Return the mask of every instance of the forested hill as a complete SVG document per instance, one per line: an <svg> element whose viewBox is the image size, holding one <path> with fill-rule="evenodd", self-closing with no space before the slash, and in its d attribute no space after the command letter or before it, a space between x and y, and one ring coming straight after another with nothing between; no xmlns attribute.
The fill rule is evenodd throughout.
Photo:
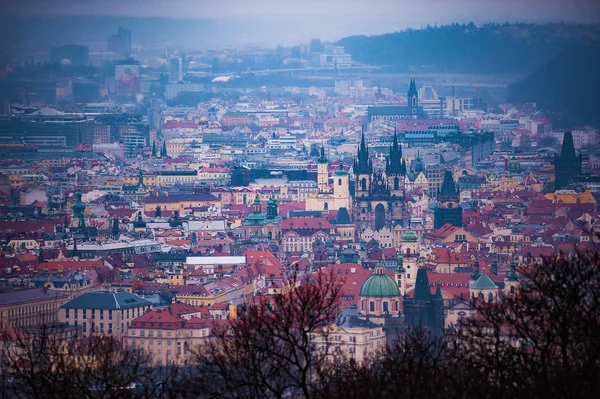
<svg viewBox="0 0 600 399"><path fill-rule="evenodd" d="M399 71L466 73L516 74L529 74L562 51L567 45L588 40L599 28L594 26L575 26L558 24L538 25L529 24L513 25L488 25L477 27L471 23L467 25L456 24L419 30L411 30L375 36L352 36L340 40L338 44L344 46L356 61L377 65L389 65Z"/></svg>
<svg viewBox="0 0 600 399"><path fill-rule="evenodd" d="M600 79L600 44L574 46L567 49L551 60L531 75L509 86L509 102L536 102L538 108L559 113L569 113L577 118L572 123L600 126Z"/></svg>

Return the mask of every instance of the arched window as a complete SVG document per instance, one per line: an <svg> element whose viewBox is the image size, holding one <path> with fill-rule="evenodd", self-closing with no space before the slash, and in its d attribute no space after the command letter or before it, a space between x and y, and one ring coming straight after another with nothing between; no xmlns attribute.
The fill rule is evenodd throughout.
<svg viewBox="0 0 600 399"><path fill-rule="evenodd" d="M512 286L510 288L510 293L513 294L515 293L515 288L516 287Z"/></svg>
<svg viewBox="0 0 600 399"><path fill-rule="evenodd" d="M324 210L328 210L328 204L326 201L324 204Z"/></svg>
<svg viewBox="0 0 600 399"><path fill-rule="evenodd" d="M482 301L484 300L484 296L483 293L479 293L478 298L478 299Z"/></svg>
<svg viewBox="0 0 600 399"><path fill-rule="evenodd" d="M342 184L342 179L340 179L342 178L338 179L338 185L341 186Z"/></svg>
<svg viewBox="0 0 600 399"><path fill-rule="evenodd" d="M362 190L366 190L367 189L366 186L367 185L366 178L362 178L361 183L361 188Z"/></svg>
<svg viewBox="0 0 600 399"><path fill-rule="evenodd" d="M490 292L488 295L488 302L491 303L493 302L493 293Z"/></svg>
<svg viewBox="0 0 600 399"><path fill-rule="evenodd" d="M394 179L394 190L399 190L399 179L400 178L396 177Z"/></svg>

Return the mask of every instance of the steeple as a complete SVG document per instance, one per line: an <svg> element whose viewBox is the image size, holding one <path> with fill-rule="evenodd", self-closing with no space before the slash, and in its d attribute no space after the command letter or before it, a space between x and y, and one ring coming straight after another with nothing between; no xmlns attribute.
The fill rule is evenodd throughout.
<svg viewBox="0 0 600 399"><path fill-rule="evenodd" d="M440 194L444 196L449 196L458 195L458 190L453 179L451 171L447 170L444 175L444 179L440 189Z"/></svg>
<svg viewBox="0 0 600 399"><path fill-rule="evenodd" d="M416 87L415 79L414 76L411 79L407 95L408 103L409 108L411 109L413 114L416 114L416 112L418 105L418 93Z"/></svg>
<svg viewBox="0 0 600 399"><path fill-rule="evenodd" d="M390 149L389 161L386 166L386 173L389 175L393 174L395 175L402 174L402 175L406 174L406 167L402 159L402 151L401 147L398 142L396 129L394 133L393 143Z"/></svg>
<svg viewBox="0 0 600 399"><path fill-rule="evenodd" d="M369 157L368 148L365 141L364 130L362 132L361 140L358 151L357 158L355 162L354 169L355 174L368 174L372 173L372 165Z"/></svg>
<svg viewBox="0 0 600 399"><path fill-rule="evenodd" d="M162 216L161 211L160 205L157 205L155 209L155 217L160 218Z"/></svg>
<svg viewBox="0 0 600 399"><path fill-rule="evenodd" d="M471 280L476 280L481 276L480 271L480 266L478 257L476 257L473 267L473 272L471 275Z"/></svg>
<svg viewBox="0 0 600 399"><path fill-rule="evenodd" d="M576 158L576 154L574 144L572 133L571 131L566 131L564 135L560 156L563 159L572 159Z"/></svg>
<svg viewBox="0 0 600 399"><path fill-rule="evenodd" d="M572 133L571 131L566 131L564 135L560 156L555 156L554 162L555 170L555 189L563 189L572 181L576 180L581 173L582 167L582 159L581 155L578 156L575 151Z"/></svg>

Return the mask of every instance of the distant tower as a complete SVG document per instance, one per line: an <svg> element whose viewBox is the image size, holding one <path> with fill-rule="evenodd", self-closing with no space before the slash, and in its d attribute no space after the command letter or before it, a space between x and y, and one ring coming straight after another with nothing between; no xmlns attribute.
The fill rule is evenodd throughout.
<svg viewBox="0 0 600 399"><path fill-rule="evenodd" d="M120 231L118 218L114 218L116 219L113 219L113 224L111 234L112 238L116 240L120 237Z"/></svg>
<svg viewBox="0 0 600 399"><path fill-rule="evenodd" d="M450 171L445 171L444 179L439 193L438 194L438 204L434 214L434 228L437 229L447 223L457 227L462 227L462 207L459 206L460 198L459 191L456 186Z"/></svg>
<svg viewBox="0 0 600 399"><path fill-rule="evenodd" d="M318 159L318 187L319 193L330 193L329 180L328 165L328 161L326 157L325 158L324 146L322 146L320 152L320 156Z"/></svg>
<svg viewBox="0 0 600 399"><path fill-rule="evenodd" d="M371 204L369 199L370 195L372 179L373 169L372 163L370 159L368 148L367 148L363 131L360 144L359 145L357 157L354 163L353 170L355 174L355 221L358 233L362 232L370 223L368 216L371 212Z"/></svg>
<svg viewBox="0 0 600 399"><path fill-rule="evenodd" d="M81 191L77 191L76 196L76 202L73 204L72 209L73 213L73 217L78 219L78 229L81 230L85 230L85 226L84 213L86 206L83 204L82 199L82 195Z"/></svg>
<svg viewBox="0 0 600 399"><path fill-rule="evenodd" d="M572 133L571 131L566 131L564 137L560 155L555 157L554 163L555 167L555 189L557 190L565 188L570 182L576 180L581 173L582 165L582 159L581 155L578 156L575 151Z"/></svg>
<svg viewBox="0 0 600 399"><path fill-rule="evenodd" d="M410 111L410 113L414 119L417 117L418 105L418 92L416 88L415 78L411 76L411 79L407 95L408 104Z"/></svg>
<svg viewBox="0 0 600 399"><path fill-rule="evenodd" d="M347 171L343 167L344 164L340 160L339 164L339 168L334 174L334 197L340 199L345 198L343 199L348 199L350 195L349 190L349 176ZM348 204L351 205L351 202Z"/></svg>
<svg viewBox="0 0 600 399"><path fill-rule="evenodd" d="M179 82L183 80L183 66L182 57L178 56L171 56L169 62L169 83L171 84Z"/></svg>
<svg viewBox="0 0 600 399"><path fill-rule="evenodd" d="M406 293L406 270L404 267L403 262L403 258L402 253L399 253L397 259L397 267L395 271L395 277L402 297L404 297Z"/></svg>

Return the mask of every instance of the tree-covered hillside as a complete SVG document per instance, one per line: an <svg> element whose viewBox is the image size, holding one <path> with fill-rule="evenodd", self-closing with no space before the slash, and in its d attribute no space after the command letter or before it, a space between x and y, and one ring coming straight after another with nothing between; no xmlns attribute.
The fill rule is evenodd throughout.
<svg viewBox="0 0 600 399"><path fill-rule="evenodd" d="M531 75L509 86L509 102L535 102L539 108L557 113L567 113L576 117L574 123L600 126L600 99L597 95L600 91L600 44L575 46L567 49L545 64Z"/></svg>
<svg viewBox="0 0 600 399"><path fill-rule="evenodd" d="M389 65L399 71L463 73L526 74L531 73L541 65L561 52L567 45L588 40L586 36L597 31L597 27L589 26L577 27L559 24L551 25L486 25L478 28L473 23L466 25L456 24L419 30L411 30L375 36L352 36L340 40L338 44L344 46L356 61L379 65Z"/></svg>

